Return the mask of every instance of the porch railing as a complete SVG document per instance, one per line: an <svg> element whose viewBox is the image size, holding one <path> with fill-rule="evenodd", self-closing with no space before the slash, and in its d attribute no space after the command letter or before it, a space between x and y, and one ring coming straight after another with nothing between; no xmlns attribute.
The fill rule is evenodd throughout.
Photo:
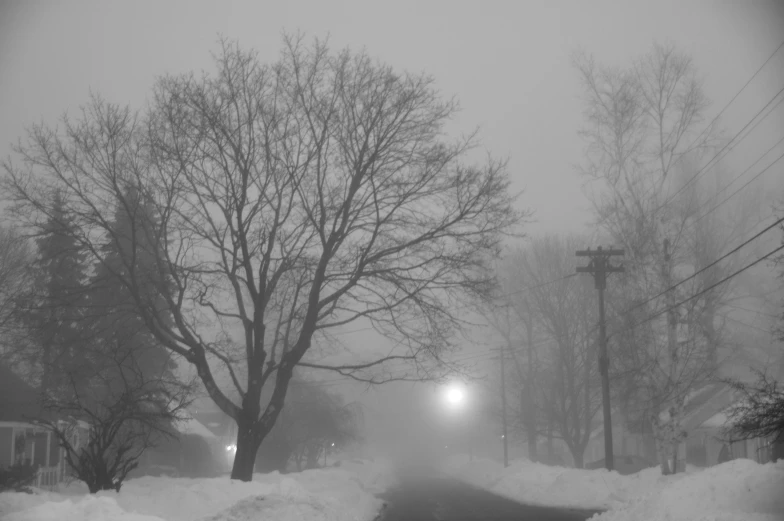
<svg viewBox="0 0 784 521"><path fill-rule="evenodd" d="M51 489L55 487L60 480L60 471L59 467L42 467L37 470L35 485L38 488L47 488Z"/></svg>

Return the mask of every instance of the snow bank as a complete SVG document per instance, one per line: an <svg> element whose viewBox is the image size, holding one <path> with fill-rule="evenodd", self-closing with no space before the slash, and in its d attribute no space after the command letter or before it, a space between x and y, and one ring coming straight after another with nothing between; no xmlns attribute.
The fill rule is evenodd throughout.
<svg viewBox="0 0 784 521"><path fill-rule="evenodd" d="M397 483L396 472L393 464L388 459L378 458L371 460L354 458L340 461L339 468L346 470L353 474L359 481L365 489L375 494L379 494L394 487Z"/></svg>
<svg viewBox="0 0 784 521"><path fill-rule="evenodd" d="M658 468L646 469L636 474L624 476L604 469L586 470L543 465L524 460L516 460L507 468L496 461L477 459L471 462L461 456L452 458L442 467L445 472L462 481L523 503L538 505L603 510L608 511L594 517L593 521L684 521L688 520L719 521L779 521L784 519L784 462L761 465L749 459L739 459L705 469L687 468L687 472L671 476L662 476Z"/></svg>
<svg viewBox="0 0 784 521"><path fill-rule="evenodd" d="M34 494L12 493L0 493L0 518L9 521L78 521L189 521L193 520L236 521L255 519L298 520L372 520L383 502L374 496L389 479L386 475L390 467L381 463L357 461L347 465L284 475L278 473L256 474L252 482L245 483L224 478L198 479L159 477L144 477L128 480L119 494L109 491L90 496L81 484L75 484L54 492L36 490Z"/></svg>
<svg viewBox="0 0 784 521"><path fill-rule="evenodd" d="M781 521L784 517L784 461L762 465L747 459L739 459L689 474L680 474L662 479L657 487L645 494L638 495L626 504L613 509L601 515L593 516L592 521L689 521L693 520L716 521Z"/></svg>
<svg viewBox="0 0 784 521"><path fill-rule="evenodd" d="M454 477L472 485L488 490L502 496L532 505L553 506L593 509L606 509L619 502L623 502L652 486L660 476L658 469L649 469L632 476L623 476L617 473L604 470L586 470L544 465L524 460L515 460L506 468L499 462L483 459L465 460L463 456L451 458L444 467L445 471Z"/></svg>

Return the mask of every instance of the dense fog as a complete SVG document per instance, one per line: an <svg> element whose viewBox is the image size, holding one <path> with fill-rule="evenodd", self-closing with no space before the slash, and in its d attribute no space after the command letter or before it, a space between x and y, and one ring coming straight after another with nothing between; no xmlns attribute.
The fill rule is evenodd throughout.
<svg viewBox="0 0 784 521"><path fill-rule="evenodd" d="M779 2L704 4L675 2L387 3L221 4L176 2L0 4L0 493L45 489L62 494L68 478L84 484L88 493L144 488L152 478L265 483L287 500L325 493L330 483L355 500L356 517L378 510L376 500L445 518L486 501L508 514L516 508L481 495L480 488L522 503L578 509L577 519L628 503L647 478L661 491L716 467L762 484L737 501L757 505L780 471L784 314L784 10ZM16 520L38 516L14 505ZM757 511L776 516L778 504Z"/></svg>

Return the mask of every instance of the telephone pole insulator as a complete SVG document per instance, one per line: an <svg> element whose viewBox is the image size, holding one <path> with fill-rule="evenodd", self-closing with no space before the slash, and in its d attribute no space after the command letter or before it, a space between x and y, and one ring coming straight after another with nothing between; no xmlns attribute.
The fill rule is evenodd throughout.
<svg viewBox="0 0 784 521"><path fill-rule="evenodd" d="M610 261L611 256L624 256L624 250L618 249L603 250L601 246L594 250L589 249L575 252L577 257L590 257L589 265L575 268L578 273L590 273L593 277L599 297L599 368L602 381L602 391L604 426L605 456L605 465L608 470L613 470L614 466L612 432L612 425L610 403L609 370L609 358L607 352L604 294L606 288L607 274L612 273L623 272L624 268L620 266L611 266Z"/></svg>

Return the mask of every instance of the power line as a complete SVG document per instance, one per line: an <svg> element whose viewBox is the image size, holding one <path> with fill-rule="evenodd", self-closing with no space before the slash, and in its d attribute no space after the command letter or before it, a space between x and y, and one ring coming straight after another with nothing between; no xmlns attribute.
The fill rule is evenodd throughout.
<svg viewBox="0 0 784 521"><path fill-rule="evenodd" d="M724 316L724 318L731 321L739 324L750 329L769 334L771 334L771 331L758 326L753 325L737 319L728 316Z"/></svg>
<svg viewBox="0 0 784 521"><path fill-rule="evenodd" d="M724 304L727 306L737 310L747 311L748 312L753 313L775 319L782 318L778 315L759 310L749 309L745 307L734 304Z"/></svg>
<svg viewBox="0 0 784 521"><path fill-rule="evenodd" d="M743 272L747 270L778 252L784 249L784 243L765 255L753 261L717 282L695 294L684 299L671 306L665 308L653 314L637 323L622 330L631 330L664 314L675 309L684 304L712 290Z"/></svg>
<svg viewBox="0 0 784 521"><path fill-rule="evenodd" d="M630 330L688 302L704 294L771 256L784 248L783 244L782 246L759 258L705 289L669 307L664 309L625 329ZM698 275L747 245L749 243L784 221L784 218L781 218L754 236L692 275L642 303L636 305L628 310L635 309L661 296L668 291L672 290ZM488 359L495 356L497 349L489 348L481 352L455 358L448 362L463 362L471 360ZM316 385L329 386L352 381L349 376L321 382ZM575 275L571 274L520 290L527 291L563 280ZM532 347L540 346L551 341L547 339L543 339L534 343ZM398 375L389 375L393 378L405 378L406 373ZM400 359L392 363L403 363Z"/></svg>
<svg viewBox="0 0 784 521"><path fill-rule="evenodd" d="M778 158L733 192L719 203L703 214L696 218L694 222L695 224L727 202L730 199L745 188L754 181L760 177L781 160L784 158L784 152ZM760 161L772 148L757 160L754 164ZM775 147L784 140L784 137L774 146ZM735 180L739 179L743 174L740 174ZM725 189L731 185L731 182Z"/></svg>
<svg viewBox="0 0 784 521"><path fill-rule="evenodd" d="M531 286L525 287L519 290L514 291L506 294L499 295L497 296L501 298L515 295L528 292L558 282L571 278L577 275L577 273L572 273L554 279Z"/></svg>
<svg viewBox="0 0 784 521"><path fill-rule="evenodd" d="M761 155L750 165L742 172L735 177L731 182L726 185L709 199L707 202L711 202L715 200L724 192L731 186L747 173L768 155L772 151L784 141L784 137L782 137L773 145L768 149Z"/></svg>
<svg viewBox="0 0 784 521"><path fill-rule="evenodd" d="M493 295L497 298L503 298L520 294L544 287L575 276L576 274L572 273L531 286L529 286L505 294ZM368 331L376 331L375 327L369 326L355 329L330 332L325 332L326 327L319 330L324 332L324 334L332 336L343 336L359 332ZM473 304L466 304L459 306L455 306L452 310L462 310L471 308Z"/></svg>
<svg viewBox="0 0 784 521"><path fill-rule="evenodd" d="M784 92L783 86L768 102L765 106L756 113L712 158L679 188L675 193L670 196L660 205L658 209L663 208L707 171L718 163L718 160L724 157L747 137L751 132L755 128L771 114L778 105L778 103L761 119L755 123L755 121L773 102L777 98ZM750 131L738 140L739 137L753 122L754 124ZM726 149L727 153L720 157Z"/></svg>
<svg viewBox="0 0 784 521"><path fill-rule="evenodd" d="M660 316L682 305L703 295L780 251L784 249L784 244L753 261L717 282L695 294L688 297L647 317L639 322L625 328L619 332L631 330ZM696 273L674 285L648 300L648 302L681 285L740 249L767 231L784 221L784 218L780 218L774 223L723 256ZM494 357L497 349L488 348L485 352L472 354L464 357L459 357L450 361L455 362ZM319 382L315 385L324 386L335 385L351 381L348 377ZM547 338L535 343L535 347L549 342ZM404 378L406 373L398 375L390 375L391 378ZM629 310L636 308L643 304L638 304ZM738 321L729 317L725 317L731 320Z"/></svg>
<svg viewBox="0 0 784 521"><path fill-rule="evenodd" d="M663 290L657 294L640 303L630 307L628 311L631 311L645 305L658 298L664 295L670 291L693 279L699 275L717 264L731 255L735 253L765 233L774 228L779 224L784 222L784 217L779 219L764 229L709 264L694 273L688 277L669 287Z"/></svg>
<svg viewBox="0 0 784 521"><path fill-rule="evenodd" d="M687 150L694 146L699 140L718 120L729 107L768 64L773 57L784 47L784 41L773 51L765 61L729 101L711 121L688 147Z"/></svg>

